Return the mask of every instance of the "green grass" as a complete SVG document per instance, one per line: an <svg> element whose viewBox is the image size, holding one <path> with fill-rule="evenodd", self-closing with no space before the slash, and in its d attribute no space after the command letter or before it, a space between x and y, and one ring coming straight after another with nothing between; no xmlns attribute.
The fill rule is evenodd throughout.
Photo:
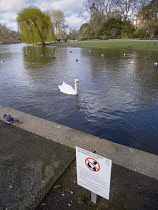
<svg viewBox="0 0 158 210"><path fill-rule="evenodd" d="M80 47L88 47L105 48L119 48L132 47L134 49L149 49L158 50L158 41L136 41L114 40L110 40L108 41L91 41L73 42L74 43L70 42L57 44L57 45L62 46Z"/></svg>

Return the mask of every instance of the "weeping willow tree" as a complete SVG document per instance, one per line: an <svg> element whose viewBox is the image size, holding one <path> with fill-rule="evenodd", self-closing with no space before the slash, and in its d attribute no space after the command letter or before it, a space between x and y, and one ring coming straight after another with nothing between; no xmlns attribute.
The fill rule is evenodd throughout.
<svg viewBox="0 0 158 210"><path fill-rule="evenodd" d="M25 9L24 9L18 13L17 21L20 35L22 42L29 44L41 43L43 45L47 42L54 41L55 39L53 23L52 23L49 15L45 13L43 13L40 9L32 7L30 7Z"/></svg>

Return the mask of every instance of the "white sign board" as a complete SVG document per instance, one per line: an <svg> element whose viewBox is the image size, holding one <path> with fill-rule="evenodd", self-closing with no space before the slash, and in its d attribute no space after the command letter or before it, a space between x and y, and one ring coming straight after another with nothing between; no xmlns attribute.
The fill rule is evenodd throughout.
<svg viewBox="0 0 158 210"><path fill-rule="evenodd" d="M78 147L76 147L76 154L77 174L77 184L98 195L104 198L109 200L110 185L111 175L111 171L112 161L108 159L91 152L88 151Z"/></svg>

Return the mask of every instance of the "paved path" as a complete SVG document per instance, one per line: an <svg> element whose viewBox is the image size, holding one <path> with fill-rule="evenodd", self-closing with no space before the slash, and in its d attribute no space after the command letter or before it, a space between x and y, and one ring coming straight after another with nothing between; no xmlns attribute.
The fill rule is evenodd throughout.
<svg viewBox="0 0 158 210"><path fill-rule="evenodd" d="M95 204L90 201L90 192L87 190L81 187L76 184L76 165L74 161L66 171L63 176L59 179L57 183L47 196L42 202L36 209L37 210L98 210L157 210L158 204L158 182L154 179L132 171L124 168L120 166L113 164L112 168L110 192L110 198L109 200L99 197L99 201Z"/></svg>
<svg viewBox="0 0 158 210"><path fill-rule="evenodd" d="M64 146L58 143L52 141L45 138L31 133L24 130L13 125L9 125L2 121L0 121L0 209L9 210L16 210L33 209L40 201L52 186L67 167L75 156L75 150L69 147Z"/></svg>

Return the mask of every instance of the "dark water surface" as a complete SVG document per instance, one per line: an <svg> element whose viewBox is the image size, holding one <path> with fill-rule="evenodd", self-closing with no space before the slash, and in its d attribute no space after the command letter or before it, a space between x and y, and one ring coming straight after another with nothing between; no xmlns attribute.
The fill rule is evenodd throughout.
<svg viewBox="0 0 158 210"><path fill-rule="evenodd" d="M143 50L133 51L130 49L98 49L94 48L90 49L86 48L60 48L52 46L43 48L39 46L13 45L0 45L0 104L6 106L55 122L107 139L114 142L149 152L154 154L158 154L158 66L153 64L158 61L158 51ZM74 81L77 77L80 83L78 96L70 96L59 92L58 85L64 81L74 86ZM55 58L52 58L50 54L55 54Z"/></svg>

